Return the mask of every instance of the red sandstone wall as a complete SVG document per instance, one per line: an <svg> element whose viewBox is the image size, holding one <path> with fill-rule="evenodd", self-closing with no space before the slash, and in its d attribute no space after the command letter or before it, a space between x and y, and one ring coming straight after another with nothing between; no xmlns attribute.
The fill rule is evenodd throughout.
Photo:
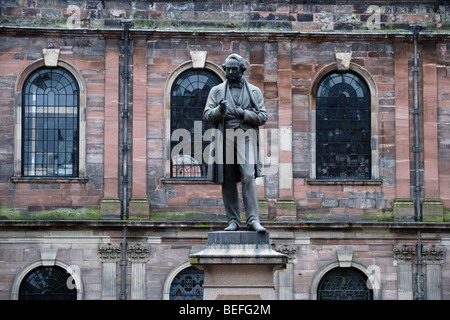
<svg viewBox="0 0 450 320"><path fill-rule="evenodd" d="M437 32L441 35L430 35L419 42L420 66L420 102L423 107L421 126L421 141L424 145L424 198L441 199L445 207L450 207L448 156L448 118L449 102L448 52L445 38L449 8L428 1L419 6L401 2L396 5L381 6L380 31L390 35L383 38L374 33L367 33L367 6L358 4L349 5L271 4L254 2L243 6L221 2L205 4L195 3L139 2L133 7L130 2L79 2L81 30L68 30L64 22L73 15L64 2L56 2L56 6L25 1L16 6L6 3L1 8L3 29L0 35L0 142L0 206L36 209L47 207L98 206L102 198L120 198L120 172L118 136L120 132L120 64L119 39L121 35L120 17L132 17L134 22L132 60L133 76L131 80L133 113L131 134L133 141L131 198L148 198L153 210L200 210L206 208L212 212L222 212L220 186L208 184L185 184L164 182L165 150L165 91L168 78L181 64L190 60L190 51L203 50L208 52L207 61L220 65L230 53L239 53L250 64L245 77L263 90L270 118L264 128L292 127L292 150L279 152L281 164L292 164L292 188L279 188L279 174L267 176L259 190L260 197L270 199L293 199L298 209L284 218L294 218L298 215L352 216L392 209L393 201L398 198L411 198L413 181L411 148L413 139L412 118L409 110L412 106L411 37L403 34L407 31L409 23L428 22L426 32ZM14 160L14 86L24 68L42 57L42 49L52 43L61 50L61 58L78 68L87 85L87 183L12 183ZM335 62L334 52L343 50L352 51L352 62L369 73L377 88L378 162L380 183L367 185L341 184L314 184L309 181L311 145L310 94L316 74ZM44 27L50 29L25 32L14 27ZM218 32L214 34L191 33L194 29ZM291 30L314 33L290 35ZM149 28L160 30L156 35ZM272 30L281 30L278 35Z"/></svg>
<svg viewBox="0 0 450 320"><path fill-rule="evenodd" d="M99 200L103 195L104 124L105 96L105 41L100 41L96 38L72 38L45 36L41 37L18 37L1 34L2 45L0 49L0 72L2 81L1 114L1 160L0 205L34 211L39 211L45 208L60 207L88 207L97 206ZM14 147L14 119L15 93L14 89L16 82L23 81L21 74L26 67L43 57L42 50L51 44L60 49L60 59L64 60L71 64L78 69L86 84L87 97L86 120L87 124L86 143L87 173L89 179L87 183L81 182L62 183L56 180L49 183L12 183L10 179L13 175L14 161L13 153Z"/></svg>

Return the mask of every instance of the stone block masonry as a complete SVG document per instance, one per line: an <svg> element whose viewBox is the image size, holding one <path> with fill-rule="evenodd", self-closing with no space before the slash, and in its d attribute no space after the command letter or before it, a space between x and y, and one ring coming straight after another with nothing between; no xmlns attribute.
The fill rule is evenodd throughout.
<svg viewBox="0 0 450 320"><path fill-rule="evenodd" d="M427 1L419 6L407 1L394 4L389 1L377 1L375 5L356 1L343 4L329 2L313 4L308 1L298 1L294 3L287 3L283 1L273 1L269 3L255 1L244 3L236 3L222 0L208 3L191 1L172 2L156 1L149 3L142 1L90 1L89 3L77 2L69 4L65 1L30 3L26 1L15 4L7 2L2 5L1 10L2 14L1 23L8 26L29 26L55 28L120 29L120 18L133 18L135 28L150 30L193 30L197 31L212 30L219 31L236 30L240 31L259 30L303 31L308 32L365 32L369 30L387 32L407 31L409 23L423 23L429 31L444 32L449 29L448 12L445 5L435 7L435 1Z"/></svg>
<svg viewBox="0 0 450 320"><path fill-rule="evenodd" d="M191 52L205 52L205 67L221 76L221 64L230 53L238 53L249 63L245 76L262 90L269 115L264 132L267 174L258 181L258 195L269 219L294 220L301 218L366 218L370 215L389 214L402 203L413 198L414 175L411 155L413 119L410 112L412 102L411 41L409 24L421 23L425 26L419 38L419 95L422 108L421 121L423 200L434 219L436 208L443 220L450 205L448 167L448 131L450 85L448 67L448 8L428 0L419 6L404 1L397 4L381 1L368 13L369 5L351 1L344 4L274 1L270 4L262 1L243 3L224 1L205 3L190 1L163 2L127 1L93 1L69 4L65 1L35 2L1 3L0 86L0 206L30 211L61 207L100 207L105 217L120 213L121 184L119 135L121 131L122 85L122 18L132 19L129 98L132 109L130 124L131 167L130 172L130 210L140 217L147 217L149 212L199 212L223 218L220 186L193 179L176 181L170 178L170 93L174 82L181 73L192 68ZM86 163L83 176L67 180L32 181L20 176L21 126L18 109L21 105L21 90L30 69L42 67L43 50L52 44L60 52L59 61L72 66L80 82L85 106L80 119L85 122L85 139L82 149ZM316 177L316 92L318 84L328 73L342 68L361 77L369 86L371 102L370 111L371 175L368 181L319 181ZM410 207L401 207L407 211L399 216L412 218L414 214ZM373 29L368 24L379 19L379 28Z"/></svg>
<svg viewBox="0 0 450 320"><path fill-rule="evenodd" d="M285 269L287 261L287 256L271 249L269 233L260 233L247 231L229 232L224 231L208 233L208 243L203 251L190 255L190 263L205 272L204 291L204 300L229 299L248 299L275 300L275 288L273 283L274 273L277 269Z"/></svg>

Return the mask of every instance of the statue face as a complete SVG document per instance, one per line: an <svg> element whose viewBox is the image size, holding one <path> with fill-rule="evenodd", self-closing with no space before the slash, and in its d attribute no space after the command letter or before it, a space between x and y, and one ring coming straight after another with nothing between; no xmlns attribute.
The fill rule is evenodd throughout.
<svg viewBox="0 0 450 320"><path fill-rule="evenodd" d="M243 73L240 67L240 65L238 61L234 59L227 59L225 63L226 78L231 81L239 81L242 77Z"/></svg>

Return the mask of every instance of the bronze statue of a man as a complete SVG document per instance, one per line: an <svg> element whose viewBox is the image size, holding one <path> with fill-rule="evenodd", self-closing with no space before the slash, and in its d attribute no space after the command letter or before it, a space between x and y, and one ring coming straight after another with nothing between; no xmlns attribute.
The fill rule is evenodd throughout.
<svg viewBox="0 0 450 320"><path fill-rule="evenodd" d="M215 145L216 159L223 159L223 161L216 161L209 163L208 172L208 180L222 184L222 194L228 221L225 231L237 231L240 227L240 204L237 187L237 183L241 181L244 207L246 212L246 224L248 230L260 232L267 231L260 223L258 198L255 178L261 176L261 164L259 156L259 126L264 125L268 117L264 104L263 94L260 89L247 82L243 77L243 73L246 69L244 58L236 54L230 54L222 66L226 73L227 80L211 89L208 98L203 114L203 120L208 123L213 124L220 133L221 138L214 141Z"/></svg>

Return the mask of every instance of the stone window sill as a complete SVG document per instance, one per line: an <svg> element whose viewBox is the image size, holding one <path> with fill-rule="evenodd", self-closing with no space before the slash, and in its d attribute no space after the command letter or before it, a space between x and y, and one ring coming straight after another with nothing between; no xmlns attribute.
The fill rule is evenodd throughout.
<svg viewBox="0 0 450 320"><path fill-rule="evenodd" d="M365 180L349 179L307 179L307 184L312 185L363 185L361 186L368 185L382 185L382 180L376 179Z"/></svg>
<svg viewBox="0 0 450 320"><path fill-rule="evenodd" d="M60 177L11 177L11 181L14 183L87 183L89 178L85 177L64 177L66 178Z"/></svg>
<svg viewBox="0 0 450 320"><path fill-rule="evenodd" d="M160 181L164 184L215 184L215 183L205 179L197 178L189 179L175 178L177 179L171 178L164 178Z"/></svg>

